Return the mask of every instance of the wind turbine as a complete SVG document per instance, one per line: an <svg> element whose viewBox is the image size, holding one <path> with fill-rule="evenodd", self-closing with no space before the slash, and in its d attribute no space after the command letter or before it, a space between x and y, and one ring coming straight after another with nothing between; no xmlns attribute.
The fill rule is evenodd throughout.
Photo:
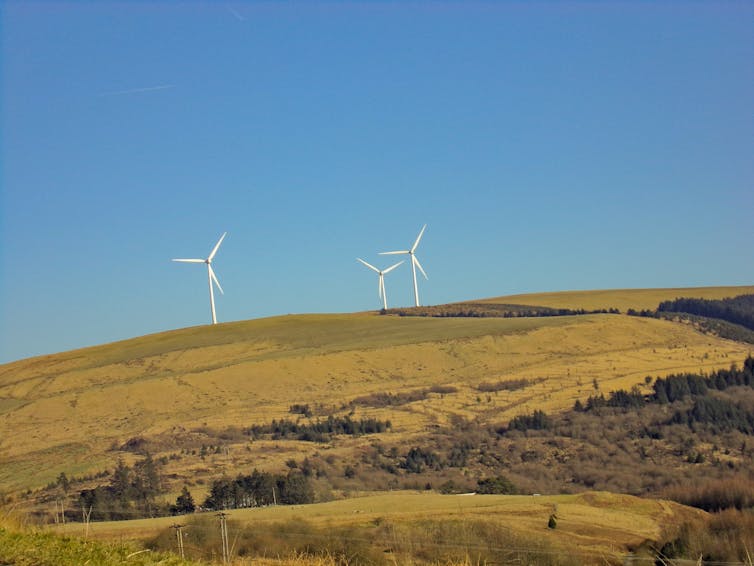
<svg viewBox="0 0 754 566"><path fill-rule="evenodd" d="M212 268L211 263L228 232L224 232L206 259L174 259L171 261L190 263L202 263L207 264L210 301L212 320L212 325L217 323L214 299L213 281L222 294L224 294L221 286Z"/></svg>
<svg viewBox="0 0 754 566"><path fill-rule="evenodd" d="M427 226L426 223L422 228L412 247L408 250L385 252L381 252L380 255L409 255L411 260L412 268L415 302L415 306L420 306L416 273L416 268L417 266L426 279L429 280L419 261L415 254L417 248Z"/></svg>
<svg viewBox="0 0 754 566"><path fill-rule="evenodd" d="M359 258L355 258L364 265L377 273L379 281L378 286L378 293L379 297L383 300L383 309L387 311L387 303L385 287L384 282L384 275L388 273L396 268L404 262L403 260L383 270L380 270L372 265L363 260Z"/></svg>

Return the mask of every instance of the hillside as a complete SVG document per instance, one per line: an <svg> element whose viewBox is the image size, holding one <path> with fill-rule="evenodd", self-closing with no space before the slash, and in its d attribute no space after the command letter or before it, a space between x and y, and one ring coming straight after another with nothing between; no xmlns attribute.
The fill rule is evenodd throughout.
<svg viewBox="0 0 754 566"><path fill-rule="evenodd" d="M0 365L0 496L45 524L60 519L59 507L70 520L80 520L82 507L91 509L95 520L162 514L188 492L198 504L239 506L316 501L342 511L339 501L364 492L421 489L440 499L422 499L422 505L447 505L441 493L465 492L566 494L597 490L672 498L693 504L749 507L754 453L750 440L754 402L748 374L731 373L700 397L683 398L658 406L651 395L662 377L685 372L693 383L743 362L752 350L751 344L720 338L714 327L683 316L627 316L624 310L649 308L684 295L714 300L754 291L754 287L576 292L496 298L466 304L492 305L492 317L449 317L452 306L441 316L403 316L374 313L295 315L184 329ZM640 544L671 544L684 520L732 534L717 559L741 558L750 539L741 534L748 528L746 515L715 518L678 511L665 532L647 523L647 531L615 530L616 519L570 504L581 500L540 498L535 523L513 536L500 515L488 524L469 507L465 533L486 533L475 545L492 536L506 546L522 540L545 540L539 533L548 511L561 506L560 516L578 521L556 534L544 531L556 549L568 546L585 551L620 540L613 557ZM451 512L439 510L436 516L376 517L364 524L357 509L332 515L347 541L353 528L369 539L402 529L411 553L432 541L417 542L427 523L438 533L453 530ZM268 539L278 541L276 529L300 529L316 538L331 530L306 512L306 526L284 516L294 505L274 512ZM600 497L589 499L589 506L644 508L658 503ZM251 550L265 542L242 533L245 519L262 519L259 508L237 513L238 529ZM721 411L729 426L707 425L698 408ZM386 503L389 510L413 509L409 496ZM176 533L165 530L155 548L170 549ZM513 305L525 305L511 319L494 316ZM255 481L268 486L264 492L245 491ZM462 556L436 556L430 560L464 561ZM92 533L120 530L100 523ZM201 548L214 553L215 541L207 539ZM157 523L136 537L154 536ZM609 311L563 316L563 311ZM706 549L722 546L706 538Z"/></svg>
<svg viewBox="0 0 754 566"><path fill-rule="evenodd" d="M307 546L312 554L324 548L337 558L339 551L351 556L352 564L432 563L452 564L524 562L538 564L604 564L619 561L630 551L647 552L647 541L661 540L671 525L709 520L705 512L667 501L650 501L634 497L600 492L555 496L441 495L425 492L392 492L377 494L366 494L342 500L303 506L282 506L229 511L229 527L236 544L237 553L243 556L268 546L267 555L294 553L296 546ZM174 534L169 527L176 521L173 517L135 521L99 523L91 526L90 536L106 540L143 540L159 550L175 549ZM217 536L216 518L199 515L187 520L187 531L203 541ZM219 546L219 540L207 545L189 544L187 551L190 558L210 558L206 547ZM73 535L82 532L81 524L69 524L56 531ZM547 521L554 510L558 515L558 529L548 529ZM551 554L557 554L559 558L551 562Z"/></svg>
<svg viewBox="0 0 754 566"><path fill-rule="evenodd" d="M623 312L629 309L639 310L648 309L656 309L659 304L664 301L670 301L680 297L687 297L705 299L721 299L754 292L754 286L734 286L729 287L703 287L648 289L628 289L585 291L567 291L548 293L524 294L484 299L473 302L512 304L559 308L592 310L616 308Z"/></svg>
<svg viewBox="0 0 754 566"><path fill-rule="evenodd" d="M638 383L647 375L663 375L673 371L720 368L746 356L749 346L701 334L687 326L666 321L614 315L598 315L509 319L454 319L402 318L365 313L338 315L296 315L185 329L74 351L0 365L0 453L5 463L0 472L0 491L42 487L63 472L70 476L90 474L112 466L120 454L117 448L136 436L156 439L167 450L171 438L201 428L243 427L289 416L290 405L307 403L323 414L340 408L357 397L385 392L397 393L435 386L455 387L453 395L432 394L417 402L398 407L363 407L356 412L392 420L393 434L409 438L427 427L446 423L453 415L471 418L488 418L479 410L477 385L482 382L523 379L534 380L535 385L497 397L484 413L502 419L537 408L553 412L568 407L588 393L595 378L605 391ZM686 294L686 290L642 290L534 295L525 298L529 303L575 307L644 306L648 302ZM240 453L229 456L229 465L241 467L250 459L258 466L276 466L286 459L284 448L277 454L264 453L252 458ZM723 297L742 292L742 288L692 289L694 296ZM503 303L524 302L524 297L505 297Z"/></svg>

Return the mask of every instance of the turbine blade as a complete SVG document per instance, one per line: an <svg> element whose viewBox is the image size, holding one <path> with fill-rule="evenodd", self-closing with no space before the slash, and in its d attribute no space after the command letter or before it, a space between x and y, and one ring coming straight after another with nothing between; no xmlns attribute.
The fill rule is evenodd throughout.
<svg viewBox="0 0 754 566"><path fill-rule="evenodd" d="M205 263L205 260L199 259L172 259L172 261L177 262L197 263Z"/></svg>
<svg viewBox="0 0 754 566"><path fill-rule="evenodd" d="M219 240L208 257L208 261L211 261L214 257L218 250L222 242L228 233L226 231L220 238Z"/></svg>
<svg viewBox="0 0 754 566"><path fill-rule="evenodd" d="M424 276L426 280L428 280L428 276L427 276L418 259L415 255L412 255L412 258L415 264L419 269Z"/></svg>
<svg viewBox="0 0 754 566"><path fill-rule="evenodd" d="M393 270L406 261L404 260L401 261L389 267L381 272L384 274L386 274Z"/></svg>
<svg viewBox="0 0 754 566"><path fill-rule="evenodd" d="M403 255L408 254L411 252L408 250L403 250L401 251L380 252L378 255Z"/></svg>
<svg viewBox="0 0 754 566"><path fill-rule="evenodd" d="M425 230L427 226L426 223L422 228L417 238L410 251L413 253L416 249L417 248Z"/></svg>
<svg viewBox="0 0 754 566"><path fill-rule="evenodd" d="M210 264L208 264L208 268L210 275L211 278L214 282L219 290L220 290L221 294L225 294Z"/></svg>
<svg viewBox="0 0 754 566"><path fill-rule="evenodd" d="M356 258L357 260L369 268L378 273L379 273L379 270L377 268L363 260L359 258Z"/></svg>
<svg viewBox="0 0 754 566"><path fill-rule="evenodd" d="M383 297L384 283L382 276L379 277L378 288L378 297L381 299Z"/></svg>

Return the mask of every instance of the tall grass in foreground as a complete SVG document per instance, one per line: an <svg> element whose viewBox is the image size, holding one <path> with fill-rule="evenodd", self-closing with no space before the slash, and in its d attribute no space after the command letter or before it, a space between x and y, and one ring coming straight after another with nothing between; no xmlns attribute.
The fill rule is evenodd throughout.
<svg viewBox="0 0 754 566"><path fill-rule="evenodd" d="M714 479L701 483L678 485L667 489L661 494L664 498L673 500L683 504L699 508L711 512L734 508L739 510L754 509L754 479L747 478L740 475L730 478Z"/></svg>
<svg viewBox="0 0 754 566"><path fill-rule="evenodd" d="M48 532L35 531L25 525L17 514L0 509L0 564L19 566L110 566L122 564L137 566L150 566L158 564L165 566L180 565L189 566L196 563L183 561L174 554L158 553L124 544L87 541L82 538L61 536Z"/></svg>
<svg viewBox="0 0 754 566"><path fill-rule="evenodd" d="M749 566L754 565L754 509L744 511L728 509L717 513L713 513L707 521L687 522L665 533L663 537L664 543L655 547L656 555L668 560L681 558L690 559L698 559L701 555L703 563L726 564L743 564Z"/></svg>
<svg viewBox="0 0 754 566"><path fill-rule="evenodd" d="M246 525L228 521L229 543L236 564L283 564L355 566L362 565L384 565L441 564L445 565L528 564L545 566L605 563L603 558L564 551L534 537L523 538L498 525L484 521L424 520L411 523L400 523L381 518L367 524L318 526L301 519L292 519L286 522ZM185 529L185 554L193 559L220 560L222 546L217 519L202 516L191 521ZM175 550L175 535L167 529L147 545L156 550Z"/></svg>

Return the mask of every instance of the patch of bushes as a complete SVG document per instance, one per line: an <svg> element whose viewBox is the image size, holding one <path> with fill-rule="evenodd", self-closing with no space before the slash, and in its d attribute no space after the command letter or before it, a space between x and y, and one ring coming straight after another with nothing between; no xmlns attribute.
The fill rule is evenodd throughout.
<svg viewBox="0 0 754 566"><path fill-rule="evenodd" d="M592 314L619 314L620 310L615 308L590 310L582 309L552 308L550 307L510 304L479 303L463 303L432 306L384 309L381 314L405 316L438 317L479 317L484 318L489 317L508 318L531 317L569 316Z"/></svg>
<svg viewBox="0 0 754 566"><path fill-rule="evenodd" d="M754 412L739 404L726 399L720 399L712 397L700 397L695 399L692 408L676 411L669 423L684 423L691 427L696 423L700 423L706 425L715 433L737 430L748 435L754 434Z"/></svg>
<svg viewBox="0 0 754 566"><path fill-rule="evenodd" d="M399 406L428 398L429 389L418 389L410 391L397 393L385 392L380 392L357 397L350 401L350 405L354 406L358 405L379 408L393 406Z"/></svg>
<svg viewBox="0 0 754 566"><path fill-rule="evenodd" d="M684 483L665 490L662 496L683 504L699 508L709 512L715 512L730 509L744 510L749 509L754 510L754 480L742 477L735 477L707 481L699 483Z"/></svg>
<svg viewBox="0 0 754 566"><path fill-rule="evenodd" d="M458 388L453 386L445 385L432 385L428 390L429 392L442 395L447 394L452 394L458 392Z"/></svg>
<svg viewBox="0 0 754 566"><path fill-rule="evenodd" d="M655 545L650 545L651 553L659 558L657 563L669 564L674 560L687 560L691 562L710 564L752 564L752 548L754 548L754 512L729 509L712 515L707 521L701 520L687 522L667 533Z"/></svg>
<svg viewBox="0 0 754 566"><path fill-rule="evenodd" d="M515 430L522 432L526 432L528 430L546 430L552 428L552 421L542 410L536 410L531 414L519 415L513 418L506 429L501 429L501 432L505 432Z"/></svg>
<svg viewBox="0 0 754 566"><path fill-rule="evenodd" d="M481 494L503 494L505 495L518 493L514 485L508 478L502 475L498 475L493 477L483 479L478 481L477 492Z"/></svg>
<svg viewBox="0 0 754 566"><path fill-rule="evenodd" d="M310 404L294 404L289 407L289 412L293 414L299 414L304 416L310 418L313 414L309 405Z"/></svg>
<svg viewBox="0 0 754 566"><path fill-rule="evenodd" d="M477 385L476 389L481 392L487 392L485 393L504 391L513 391L522 389L545 380L542 378L532 380L524 378L519 379L515 379L490 383L492 382L483 382Z"/></svg>
<svg viewBox="0 0 754 566"><path fill-rule="evenodd" d="M401 468L405 469L408 473L422 474L426 469L438 470L442 469L443 464L438 454L430 450L426 450L419 447L414 447L409 450L401 464Z"/></svg>
<svg viewBox="0 0 754 566"><path fill-rule="evenodd" d="M447 385L434 385L430 387L395 393L387 392L382 392L374 393L357 397L351 400L349 406L365 406L375 408L380 408L407 405L406 404L427 399L430 393L438 394L442 395L455 393L459 390L456 387Z"/></svg>

